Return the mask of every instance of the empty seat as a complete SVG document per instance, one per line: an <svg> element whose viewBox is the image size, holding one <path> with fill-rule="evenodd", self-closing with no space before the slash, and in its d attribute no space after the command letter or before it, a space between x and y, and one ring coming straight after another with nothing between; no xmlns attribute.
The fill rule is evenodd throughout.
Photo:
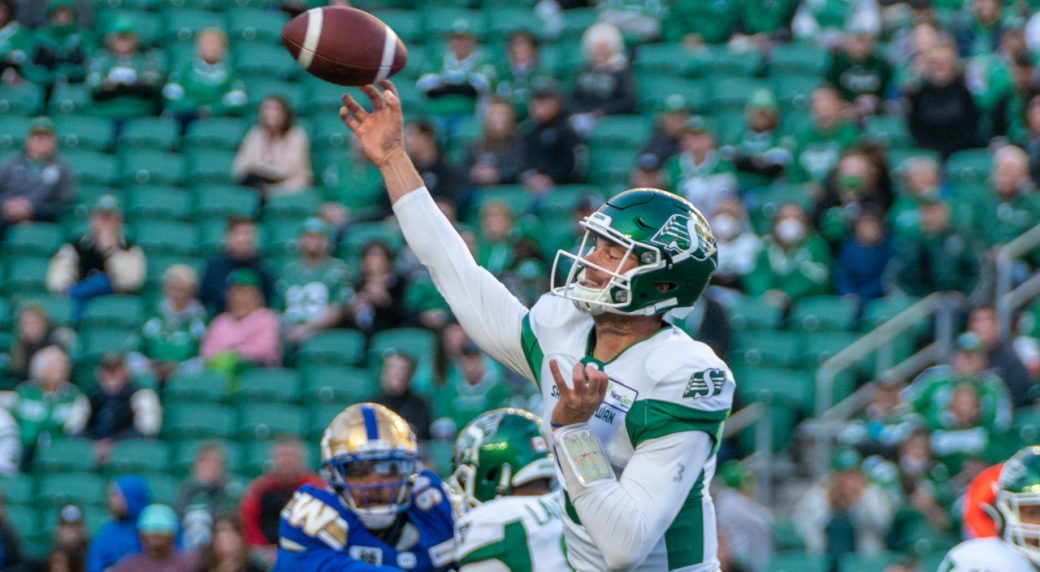
<svg viewBox="0 0 1040 572"><path fill-rule="evenodd" d="M802 353L802 337L798 333L779 331L738 331L734 337L734 346L731 352L734 359L751 366L796 367L799 363Z"/></svg>
<svg viewBox="0 0 1040 572"><path fill-rule="evenodd" d="M310 366L304 368L302 372L303 382L303 391L308 403L313 402L333 404L343 406L371 399L378 393L379 387L378 381L371 373L364 369L338 366Z"/></svg>
<svg viewBox="0 0 1040 572"><path fill-rule="evenodd" d="M91 151L63 152L63 157L69 165L71 170L75 173L80 183L85 184L104 186L113 186L117 183L119 174L117 158L99 152Z"/></svg>
<svg viewBox="0 0 1040 572"><path fill-rule="evenodd" d="M244 120L236 118L211 117L192 122L189 127L184 139L185 148L199 149L204 148L215 148L229 150L236 150L240 144L247 130L247 126Z"/></svg>
<svg viewBox="0 0 1040 572"><path fill-rule="evenodd" d="M162 434L177 439L189 438L193 439L229 437L235 432L236 416L230 408L221 405L200 403L176 403L166 406Z"/></svg>
<svg viewBox="0 0 1040 572"><path fill-rule="evenodd" d="M102 505L107 503L105 479L96 475L85 473L68 473L64 474L47 474L41 477L37 499L47 507L57 507L69 503L77 503L83 505Z"/></svg>
<svg viewBox="0 0 1040 572"><path fill-rule="evenodd" d="M2 245L2 252L7 256L16 256L25 255L32 256L49 257L56 253L64 241L63 231L58 224L37 222L33 223L15 225L8 228L4 237Z"/></svg>
<svg viewBox="0 0 1040 572"><path fill-rule="evenodd" d="M793 329L809 332L838 330L845 331L853 329L856 317L856 304L847 298L836 296L814 296L797 300L792 309L789 322Z"/></svg>
<svg viewBox="0 0 1040 572"><path fill-rule="evenodd" d="M146 186L129 189L126 193L126 216L132 220L149 219L170 220L184 220L190 218L192 209L192 197L190 193L174 187Z"/></svg>
<svg viewBox="0 0 1040 572"><path fill-rule="evenodd" d="M232 43L243 41L249 43L255 42L276 45L280 48L282 28L286 22L286 15L282 12L256 8L241 8L228 10L228 17L230 25L229 32ZM242 62L240 60L237 65L241 66Z"/></svg>
<svg viewBox="0 0 1040 572"><path fill-rule="evenodd" d="M299 351L299 358L301 362L309 365L318 364L345 366L354 366L363 363L365 346L365 336L360 332L352 330L334 329L324 331L312 337L304 342Z"/></svg>
<svg viewBox="0 0 1040 572"><path fill-rule="evenodd" d="M299 407L287 405L257 404L250 403L238 408L238 416L237 433L242 440L270 440L285 436L300 436L305 433L306 425L304 411Z"/></svg>
<svg viewBox="0 0 1040 572"><path fill-rule="evenodd" d="M121 146L160 150L171 150L178 145L180 134L180 124L172 118L149 117L134 119L128 122L121 133L118 141Z"/></svg>
<svg viewBox="0 0 1040 572"><path fill-rule="evenodd" d="M205 371L196 374L184 375L177 375L170 379L164 390L163 397L164 401L191 403L210 402L217 403L226 400L228 389L228 380L225 374L213 371Z"/></svg>
<svg viewBox="0 0 1040 572"><path fill-rule="evenodd" d="M623 149L638 149L649 137L651 130L651 118L639 115L611 115L599 119L592 130L588 135L587 140L590 148L600 149L605 147Z"/></svg>
<svg viewBox="0 0 1040 572"><path fill-rule="evenodd" d="M435 336L432 331L416 328L397 328L379 332L372 336L369 354L369 366L377 366L381 364L384 353L388 351L392 351L406 354L416 361L420 361L430 358L434 350Z"/></svg>
<svg viewBox="0 0 1040 572"><path fill-rule="evenodd" d="M84 312L82 325L87 328L104 327L127 329L137 329L144 320L144 300L138 296L120 295L108 295L94 298L88 301Z"/></svg>
<svg viewBox="0 0 1040 572"><path fill-rule="evenodd" d="M103 468L106 473L114 475L132 473L167 473L170 469L171 450L168 443L150 439L130 439L119 441L115 444Z"/></svg>
<svg viewBox="0 0 1040 572"><path fill-rule="evenodd" d="M222 185L205 185L196 187L196 197L195 212L197 217L225 219L231 217L240 217L251 218L255 216L259 207L259 198L257 192L250 188Z"/></svg>
<svg viewBox="0 0 1040 572"><path fill-rule="evenodd" d="M135 150L131 149L122 153L122 167L120 176L124 183L129 185L138 184L181 185L185 179L185 172L183 159L180 155L161 151L142 149Z"/></svg>
<svg viewBox="0 0 1040 572"><path fill-rule="evenodd" d="M293 403L299 401L301 381L299 375L295 370L279 368L258 368L247 371L241 375L231 397L233 403L255 402L266 403Z"/></svg>
<svg viewBox="0 0 1040 572"><path fill-rule="evenodd" d="M43 88L28 82L14 85L5 85L0 92L0 115L8 115L30 116L39 112L43 102Z"/></svg>
<svg viewBox="0 0 1040 572"><path fill-rule="evenodd" d="M756 298L744 298L728 309L730 325L737 330L774 330L780 328L783 320L783 312L781 308L762 297Z"/></svg>
<svg viewBox="0 0 1040 572"><path fill-rule="evenodd" d="M112 121L105 118L74 115L56 117L57 133L63 152L73 149L100 151L107 149L111 142L113 131Z"/></svg>
<svg viewBox="0 0 1040 572"><path fill-rule="evenodd" d="M187 176L193 184L231 184L231 170L235 155L234 151L226 149L211 149L188 150L185 154L186 170Z"/></svg>
<svg viewBox="0 0 1040 572"><path fill-rule="evenodd" d="M32 504L36 496L36 482L31 476L27 475L15 474L17 475L6 476L0 477L0 490L3 494L4 500L8 505L13 505Z"/></svg>

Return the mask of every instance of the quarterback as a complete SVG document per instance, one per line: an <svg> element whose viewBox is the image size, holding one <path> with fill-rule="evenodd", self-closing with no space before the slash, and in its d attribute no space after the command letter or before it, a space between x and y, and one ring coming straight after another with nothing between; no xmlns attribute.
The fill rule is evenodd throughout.
<svg viewBox="0 0 1040 572"><path fill-rule="evenodd" d="M734 382L729 368L707 347L662 320L671 308L692 306L701 294L717 264L716 242L703 216L686 200L659 190L635 189L619 194L584 220L585 236L577 254L558 251L553 269L553 290L528 309L487 271L476 264L463 240L439 210L404 150L402 106L391 81L382 81L382 91L371 85L362 88L373 104L369 113L348 95L339 113L383 176L402 233L468 335L489 355L537 384L543 397L543 434L550 436L564 499L563 527L569 565L577 570L679 570L697 572L718 570L716 519L708 487L716 466L715 454L733 398Z"/></svg>
<svg viewBox="0 0 1040 572"><path fill-rule="evenodd" d="M329 488L303 485L281 512L280 535L275 572L373 572L398 570L417 571L447 570L454 567L455 551L452 508L442 484L432 472L417 469L417 450L415 438L404 419L379 404L362 403L348 407L333 419L321 439L322 473Z"/></svg>
<svg viewBox="0 0 1040 572"><path fill-rule="evenodd" d="M527 411L507 408L486 412L469 423L459 434L453 452L453 473L447 482L456 508L460 515L456 522L457 560L463 572L497 572L510 571L553 572L567 569L562 543L561 507L559 494L550 491L555 478L555 465L541 431L541 419Z"/></svg>
<svg viewBox="0 0 1040 572"><path fill-rule="evenodd" d="M995 507L1001 521L999 537L976 538L963 542L952 549L939 567L939 572L1037 572L1040 568L1040 446L1035 445L1024 448L1011 457L1001 468L997 484Z"/></svg>

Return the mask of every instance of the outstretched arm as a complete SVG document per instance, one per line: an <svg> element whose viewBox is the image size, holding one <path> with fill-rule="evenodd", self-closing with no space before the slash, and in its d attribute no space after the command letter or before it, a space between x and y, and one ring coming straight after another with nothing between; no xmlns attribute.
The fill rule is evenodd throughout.
<svg viewBox="0 0 1040 572"><path fill-rule="evenodd" d="M372 103L372 111L367 111L348 95L344 96L340 117L358 139L367 155L380 169L394 210L406 241L421 262L427 267L438 290L445 299L467 334L493 358L529 379L535 379L524 356L521 340L521 325L527 310L496 278L476 263L463 240L434 202L404 148L401 104L391 81L380 82L383 92L370 85L361 88Z"/></svg>

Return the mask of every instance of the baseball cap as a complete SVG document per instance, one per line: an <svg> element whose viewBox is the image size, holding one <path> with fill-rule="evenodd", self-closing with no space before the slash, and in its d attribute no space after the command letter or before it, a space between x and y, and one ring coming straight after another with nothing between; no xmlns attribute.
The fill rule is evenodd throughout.
<svg viewBox="0 0 1040 572"><path fill-rule="evenodd" d="M43 116L32 119L29 125L29 133L32 134L40 132L46 132L52 134L56 133L56 127L54 122L50 118Z"/></svg>
<svg viewBox="0 0 1040 572"><path fill-rule="evenodd" d="M83 511L78 505L72 504L67 504L62 506L58 514L58 525L72 525L81 524L83 521Z"/></svg>
<svg viewBox="0 0 1040 572"><path fill-rule="evenodd" d="M955 343L957 351L967 351L972 352L983 351L985 348L980 338L975 334L971 332L967 332L958 336Z"/></svg>
<svg viewBox="0 0 1040 572"><path fill-rule="evenodd" d="M302 222L299 230L299 234L316 233L321 234L327 237L329 236L330 232L329 226L321 219L317 217L310 217Z"/></svg>
<svg viewBox="0 0 1040 572"><path fill-rule="evenodd" d="M123 35L136 34L137 30L132 20L125 18L117 18L111 25L108 30L108 34L113 35Z"/></svg>
<svg viewBox="0 0 1040 572"><path fill-rule="evenodd" d="M260 278L256 271L248 268L240 268L234 270L228 274L226 281L227 285L232 286L249 286L259 288L260 286Z"/></svg>
<svg viewBox="0 0 1040 572"><path fill-rule="evenodd" d="M77 6L75 0L50 0L47 6L47 13L49 14L56 10L63 9L69 9L76 10Z"/></svg>
<svg viewBox="0 0 1040 572"><path fill-rule="evenodd" d="M688 104L685 97L681 94L673 93L661 100L658 105L659 112L664 113L685 113L689 111Z"/></svg>
<svg viewBox="0 0 1040 572"><path fill-rule="evenodd" d="M696 115L690 117L686 124L685 129L685 133L711 133L711 130L706 119L702 116Z"/></svg>
<svg viewBox="0 0 1040 572"><path fill-rule="evenodd" d="M753 91L746 104L746 110L773 110L777 109L777 103L771 91L763 88Z"/></svg>
<svg viewBox="0 0 1040 572"><path fill-rule="evenodd" d="M475 36L474 24L467 18L457 18L452 24L451 31L451 35Z"/></svg>
<svg viewBox="0 0 1040 572"><path fill-rule="evenodd" d="M176 514L173 509L168 506L160 504L153 504L146 507L141 511L138 522L138 531L143 534L162 534L175 535L178 525L178 520Z"/></svg>
<svg viewBox="0 0 1040 572"><path fill-rule="evenodd" d="M120 201L115 195L109 194L103 194L96 200L92 208L92 212L110 212L121 213L122 211Z"/></svg>
<svg viewBox="0 0 1040 572"><path fill-rule="evenodd" d="M837 451L832 457L831 462L831 468L835 471L843 471L851 469L858 469L862 460L861 455L854 449L850 448L846 448Z"/></svg>

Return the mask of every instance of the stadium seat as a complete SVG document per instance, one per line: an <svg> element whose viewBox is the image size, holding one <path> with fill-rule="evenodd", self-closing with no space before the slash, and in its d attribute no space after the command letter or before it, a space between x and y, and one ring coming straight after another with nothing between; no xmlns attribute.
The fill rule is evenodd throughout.
<svg viewBox="0 0 1040 572"><path fill-rule="evenodd" d="M1032 408L1026 407L1015 411L1012 434L1024 443L1036 443L1040 438L1040 410Z"/></svg>
<svg viewBox="0 0 1040 572"><path fill-rule="evenodd" d="M31 118L27 116L9 115L0 115L0 156L5 155L8 153L20 151L23 147L28 131Z"/></svg>
<svg viewBox="0 0 1040 572"><path fill-rule="evenodd" d="M801 347L803 360L806 367L815 368L820 364L859 340L862 336L858 332L826 331L825 332L811 333L804 334L804 339Z"/></svg>
<svg viewBox="0 0 1040 572"><path fill-rule="evenodd" d="M106 488L106 481L101 477L87 473L68 473L64 474L44 474L40 480L39 491L37 498L45 507L57 507L69 503L78 503L84 505L102 505L107 503Z"/></svg>
<svg viewBox="0 0 1040 572"><path fill-rule="evenodd" d="M872 300L865 305L861 321L861 329L864 331L872 330L917 303L920 299L904 296L888 296Z"/></svg>
<svg viewBox="0 0 1040 572"><path fill-rule="evenodd" d="M237 407L238 413L237 434L242 441L247 442L251 440L271 440L283 436L301 436L306 432L305 412L298 406L248 403Z"/></svg>
<svg viewBox="0 0 1040 572"><path fill-rule="evenodd" d="M96 363L106 352L119 352L123 353L136 350L140 340L136 329L128 328L92 327L81 327L77 342L78 348L77 357Z"/></svg>
<svg viewBox="0 0 1040 572"><path fill-rule="evenodd" d="M254 189L243 187L219 185L204 185L196 187L196 193L195 213L196 217L206 219L226 219L230 217L238 217L251 218L255 217L259 208L259 198L257 193Z"/></svg>
<svg viewBox="0 0 1040 572"><path fill-rule="evenodd" d="M321 332L305 341L299 351L299 361L311 365L357 366L363 363L366 339L363 333L353 330L333 329Z"/></svg>
<svg viewBox="0 0 1040 572"><path fill-rule="evenodd" d="M824 73L829 60L827 51L810 43L779 43L772 44L772 50L769 56L769 67L771 75L782 74L794 74L819 77Z"/></svg>
<svg viewBox="0 0 1040 572"><path fill-rule="evenodd" d="M303 393L309 404L314 402L334 404L341 406L368 400L378 393L379 386L374 377L365 369L337 366L306 366L302 368L303 388Z"/></svg>
<svg viewBox="0 0 1040 572"><path fill-rule="evenodd" d="M792 520L778 518L773 521L771 526L774 543L776 550L780 552L788 551L801 550L805 550L805 543Z"/></svg>
<svg viewBox="0 0 1040 572"><path fill-rule="evenodd" d="M636 54L634 69L641 78L649 74L659 77L666 77L670 76L678 78L684 75L691 62L690 52L680 44L674 43L661 43L640 46Z"/></svg>
<svg viewBox="0 0 1040 572"><path fill-rule="evenodd" d="M236 417L231 409L222 405L202 403L172 403L165 407L162 434L166 437L177 439L227 438L233 435L235 431Z"/></svg>
<svg viewBox="0 0 1040 572"><path fill-rule="evenodd" d="M590 155L588 178L590 182L602 186L608 186L627 183L631 171L637 157L637 150L627 149L604 149Z"/></svg>
<svg viewBox="0 0 1040 572"><path fill-rule="evenodd" d="M690 71L693 75L708 78L723 76L744 77L750 77L758 71L761 65L761 56L755 51L749 51L739 52L730 50L725 46L707 46L693 50Z"/></svg>
<svg viewBox="0 0 1040 572"><path fill-rule="evenodd" d="M323 434L330 422L350 404L344 403L310 403L307 409L307 438L320 441Z"/></svg>
<svg viewBox="0 0 1040 572"><path fill-rule="evenodd" d="M164 474L170 471L171 448L169 444L161 441L150 439L130 439L119 441L115 443L106 462L103 467L104 472L111 475L129 474L156 473Z"/></svg>
<svg viewBox="0 0 1040 572"><path fill-rule="evenodd" d="M716 110L726 110L743 111L748 99L757 90L771 87L762 80L745 77L727 76L706 78L711 82L711 107Z"/></svg>
<svg viewBox="0 0 1040 572"><path fill-rule="evenodd" d="M126 149L121 151L122 167L120 176L124 184L131 185L135 184L142 185L148 184L171 185L181 185L185 179L185 172L183 160L181 155L159 151L142 149Z"/></svg>
<svg viewBox="0 0 1040 572"><path fill-rule="evenodd" d="M811 92L822 84L822 80L817 77L807 76L798 74L792 75L782 74L771 77L772 89L777 101L783 110L789 112L793 110L807 111L809 108ZM799 123L803 127L806 123Z"/></svg>
<svg viewBox="0 0 1040 572"><path fill-rule="evenodd" d="M950 155L945 164L945 171L948 182L952 185L964 183L987 183L992 167L992 153L987 149L967 149L958 151Z"/></svg>
<svg viewBox="0 0 1040 572"><path fill-rule="evenodd" d="M36 532L42 530L43 520L37 507L32 505L24 506L7 506L5 509L5 526L10 530L12 529L18 533L18 540L24 541L28 535L35 535Z"/></svg>
<svg viewBox="0 0 1040 572"><path fill-rule="evenodd" d="M589 27L596 23L599 17L597 9L590 7L588 8L582 8L570 9L565 12L564 27L561 33L562 37L580 37L585 31Z"/></svg>
<svg viewBox="0 0 1040 572"><path fill-rule="evenodd" d="M524 185L497 185L499 186L484 187L479 190L475 199L475 209L474 216L479 215L479 211L491 203L504 203L517 218L528 211L531 202L532 194Z"/></svg>
<svg viewBox="0 0 1040 572"><path fill-rule="evenodd" d="M30 295L34 294L47 295L46 278L49 262L48 258L14 258L6 261L6 277L4 283L4 287L6 295Z"/></svg>
<svg viewBox="0 0 1040 572"><path fill-rule="evenodd" d="M189 256L198 251L198 238L195 226L189 223L172 221L156 221L150 220L135 224L131 224L131 230L134 241L149 255L158 254Z"/></svg>
<svg viewBox="0 0 1040 572"><path fill-rule="evenodd" d="M835 330L844 331L852 330L855 324L856 314L856 306L854 302L846 298L838 296L815 296L796 300L788 320L792 329L806 332L829 331Z"/></svg>
<svg viewBox="0 0 1040 572"><path fill-rule="evenodd" d="M88 301L82 319L82 327L87 328L108 327L126 329L135 329L141 326L144 319L144 302L141 297L130 295L107 295L94 298Z"/></svg>
<svg viewBox="0 0 1040 572"><path fill-rule="evenodd" d="M388 245L392 250L397 251L403 244L403 238L396 224L389 224L382 222L372 222L370 223L360 223L349 226L343 238L343 247L344 253L347 258L359 256L364 247L371 242L380 241Z"/></svg>
<svg viewBox="0 0 1040 572"><path fill-rule="evenodd" d="M659 106L663 100L673 94L681 94L685 99L687 105L693 113L707 113L711 111L709 86L706 82L698 81L692 81L688 78L681 77L661 76L655 74L645 75L638 75L640 86L647 86L639 91L639 111L646 116L655 116L659 111Z"/></svg>
<svg viewBox="0 0 1040 572"><path fill-rule="evenodd" d="M318 121L311 132L311 144L318 147L337 149L345 149L349 147L350 136L341 123L328 121ZM341 96L344 90L341 87L339 90Z"/></svg>
<svg viewBox="0 0 1040 572"><path fill-rule="evenodd" d="M906 118L901 115L883 116L878 115L867 117L864 124L864 134L869 138L880 143L888 148L909 148L913 147L914 142L906 123Z"/></svg>
<svg viewBox="0 0 1040 572"><path fill-rule="evenodd" d="M229 150L235 151L240 144L247 130L247 124L243 119L226 117L213 117L204 119L200 119L191 123L183 140L184 147L193 149L210 148Z"/></svg>
<svg viewBox="0 0 1040 572"><path fill-rule="evenodd" d="M57 134L63 153L73 149L78 149L94 151L104 151L110 146L113 133L112 122L108 119L96 117L73 115L62 115L55 119Z"/></svg>
<svg viewBox="0 0 1040 572"><path fill-rule="evenodd" d="M235 470L242 464L243 454L241 445L232 441L218 441L205 439L197 440L181 440L176 442L173 455L172 468L175 474L185 476L190 474L196 453L200 447L210 443L219 443L223 449L226 461L226 468L230 471Z"/></svg>
<svg viewBox="0 0 1040 572"><path fill-rule="evenodd" d="M394 31L406 46L410 46L421 44L425 41L418 12L411 10L398 10L390 9L378 11L378 17ZM409 65L411 65L411 59L412 53L410 50L409 55Z"/></svg>
<svg viewBox="0 0 1040 572"><path fill-rule="evenodd" d="M142 477L147 481L151 495L152 502L165 504L171 506L175 504L177 500L177 493L180 485L180 481L171 475L154 472L143 474Z"/></svg>
<svg viewBox="0 0 1040 572"><path fill-rule="evenodd" d="M185 153L186 171L187 176L193 185L222 185L231 183L231 172L235 154L233 150L215 149L190 149Z"/></svg>
<svg viewBox="0 0 1040 572"><path fill-rule="evenodd" d="M16 474L0 477L0 490L7 505L29 505L34 502L36 494L36 481L29 475Z"/></svg>
<svg viewBox="0 0 1040 572"><path fill-rule="evenodd" d="M802 353L803 336L794 332L776 331L759 331L749 330L735 332L731 354L732 358L750 366L793 367L797 367Z"/></svg>
<svg viewBox="0 0 1040 572"><path fill-rule="evenodd" d="M151 219L166 220L185 220L190 218L192 210L192 198L191 193L174 187L146 186L129 189L125 192L126 200L126 214L128 219L135 220Z"/></svg>
<svg viewBox="0 0 1040 572"><path fill-rule="evenodd" d="M118 180L118 164L114 157L93 151L78 151L63 151L63 157L77 177L79 183L104 186L115 186Z"/></svg>
<svg viewBox="0 0 1040 572"><path fill-rule="evenodd" d="M414 360L419 361L430 358L433 354L436 335L432 331L416 328L396 328L375 333L371 339L369 353L369 366L373 368L380 367L385 352L390 350L406 354Z"/></svg>
<svg viewBox="0 0 1040 572"><path fill-rule="evenodd" d="M20 314L27 306L36 305L41 307L47 315L53 326L66 326L70 324L72 316L72 303L70 298L63 296L57 296L44 295L40 296L27 296L17 298L15 310L15 314Z"/></svg>
<svg viewBox="0 0 1040 572"><path fill-rule="evenodd" d="M217 403L227 400L229 380L225 374L208 370L194 374L180 374L171 378L164 389L163 400L169 402L196 403Z"/></svg>
<svg viewBox="0 0 1040 572"><path fill-rule="evenodd" d="M100 10L95 16L95 22L109 23L117 18L126 19L132 22L142 48L159 46L163 31L163 22L161 14L151 11L155 6L132 8L121 6L111 6L111 4L135 4L130 0L105 0L106 8L112 8L108 10ZM138 4L155 4L150 0L146 0Z"/></svg>
<svg viewBox="0 0 1040 572"><path fill-rule="evenodd" d="M827 571L825 559L822 555L806 553L802 551L796 552L783 552L775 554L771 557L769 567L769 572L823 572Z"/></svg>
<svg viewBox="0 0 1040 572"><path fill-rule="evenodd" d="M232 43L246 42L238 45L246 45L256 48L262 48L264 43L281 48L281 35L282 29L287 20L286 16L283 12L256 8L232 8L227 10L227 15L229 22L229 37ZM237 69L241 69L242 61L236 62ZM287 58L287 54L283 49L283 53Z"/></svg>
<svg viewBox="0 0 1040 572"><path fill-rule="evenodd" d="M262 214L265 220L269 218L292 219L301 219L311 216L316 216L320 202L320 197L317 192L311 191L270 197L264 207Z"/></svg>
<svg viewBox="0 0 1040 572"><path fill-rule="evenodd" d="M464 20L469 24L471 32L479 38L485 36L484 18L480 11L449 7L439 7L435 4L425 4L420 14L420 19L425 25L425 32L430 39L429 43L436 45L441 43L443 39L450 35L457 21Z"/></svg>
<svg viewBox="0 0 1040 572"><path fill-rule="evenodd" d="M651 120L645 116L635 115L613 115L600 118L586 138L590 148L591 153L603 148L624 149L631 150L638 149L649 137L651 130Z"/></svg>
<svg viewBox="0 0 1040 572"><path fill-rule="evenodd" d="M233 47L232 55L236 64L236 71L244 78L273 78L281 80L290 81L300 72L301 67L291 56L285 48L280 45L254 44L242 43ZM250 89L250 95L254 95L254 101L260 101ZM301 100L296 103L303 104ZM294 109L302 109L300 106Z"/></svg>
<svg viewBox="0 0 1040 572"><path fill-rule="evenodd" d="M84 84L67 84L54 87L55 88L48 105L48 111L53 115L71 114L82 115L89 114L93 105L93 101L88 87Z"/></svg>
<svg viewBox="0 0 1040 572"><path fill-rule="evenodd" d="M17 85L5 85L0 92L0 115L25 116L31 116L40 112L43 101L43 88L31 83L25 82Z"/></svg>
<svg viewBox="0 0 1040 572"><path fill-rule="evenodd" d="M250 102L257 104L268 96L280 96L285 98L293 109L303 109L307 98L305 86L284 81L271 77L261 77L253 76L243 78ZM283 48L282 52L288 55Z"/></svg>
<svg viewBox="0 0 1040 572"><path fill-rule="evenodd" d="M752 403L767 393L776 405L786 405L796 408L803 413L811 412L815 406L815 381L813 372L806 370L794 370L771 367L739 367L734 373L737 383L736 395L744 403Z"/></svg>
<svg viewBox="0 0 1040 572"><path fill-rule="evenodd" d="M243 373L239 378L231 396L232 403L282 403L299 403L301 382L299 374L294 369L272 368L256 368Z"/></svg>
<svg viewBox="0 0 1040 572"><path fill-rule="evenodd" d="M769 425L772 431L770 443L773 452L777 453L785 449L791 444L795 428L800 415L796 409L785 400L778 403L774 401L765 404L765 411L769 416ZM754 451L756 447L758 421L741 431L737 435L737 442L743 451ZM744 377L741 373L735 373L738 387Z"/></svg>
<svg viewBox="0 0 1040 572"><path fill-rule="evenodd" d="M486 7L482 10L486 13L486 28L491 38L504 38L513 32L521 30L529 32L536 36L540 35L545 26L533 10L528 7L510 6Z"/></svg>
<svg viewBox="0 0 1040 572"><path fill-rule="evenodd" d="M742 299L728 309L730 326L736 330L774 330L780 328L783 320L783 312L781 308L768 302L765 298L749 298Z"/></svg>
<svg viewBox="0 0 1040 572"><path fill-rule="evenodd" d="M36 223L21 224L9 227L4 237L1 249L5 256L28 256L49 257L54 255L64 242L64 233L59 225L52 223L34 222Z"/></svg>
<svg viewBox="0 0 1040 572"><path fill-rule="evenodd" d="M172 150L178 145L180 136L180 124L172 118L155 117L136 118L128 122L119 137L118 142L121 148L128 147L166 151Z"/></svg>
<svg viewBox="0 0 1040 572"><path fill-rule="evenodd" d="M199 31L209 28L227 29L227 23L224 15L206 10L178 8L179 9L169 9L164 11L165 19L166 40L173 42L192 42Z"/></svg>
<svg viewBox="0 0 1040 572"><path fill-rule="evenodd" d="M891 552L885 552L880 554L871 554L873 555L851 553L845 554L841 559L839 572L876 572L884 570L888 567L906 561L907 556Z"/></svg>

